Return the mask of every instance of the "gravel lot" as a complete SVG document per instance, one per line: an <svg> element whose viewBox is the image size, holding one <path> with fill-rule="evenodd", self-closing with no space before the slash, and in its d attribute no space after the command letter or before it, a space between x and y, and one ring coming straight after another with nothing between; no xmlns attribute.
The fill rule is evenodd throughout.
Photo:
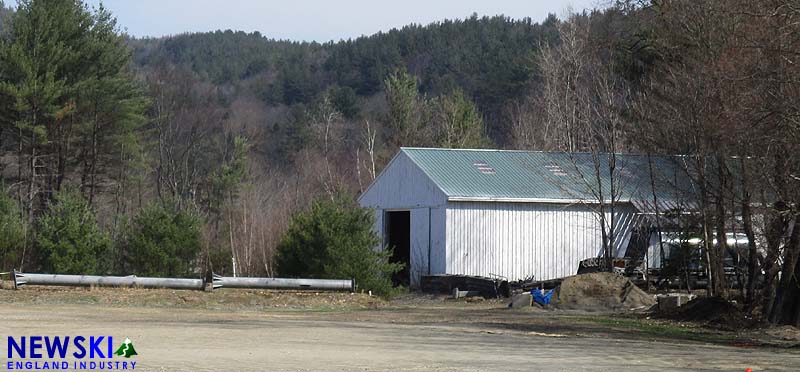
<svg viewBox="0 0 800 372"><path fill-rule="evenodd" d="M756 371L800 371L800 354L794 349L731 346L658 336L639 327L627 328L599 315L512 311L495 302L473 304L406 300L372 309L368 306L335 311L328 308L285 310L260 307L256 310L240 309L212 309L194 306L121 306L103 301L96 303L51 303L39 296L21 299L7 291L0 291L0 332L4 335L112 335L121 340L129 336L138 351L136 370L147 371L580 371L743 371L749 367ZM593 322L595 315L604 321Z"/></svg>

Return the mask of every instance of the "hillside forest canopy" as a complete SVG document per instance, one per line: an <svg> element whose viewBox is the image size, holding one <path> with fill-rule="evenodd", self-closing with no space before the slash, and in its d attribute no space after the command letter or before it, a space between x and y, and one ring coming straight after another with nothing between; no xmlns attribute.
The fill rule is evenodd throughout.
<svg viewBox="0 0 800 372"><path fill-rule="evenodd" d="M715 1L639 0L618 1L603 9L538 20L478 15L395 29L354 39L323 43L276 40L260 34L229 30L140 39L127 36L107 8L91 8L78 0L21 0L10 7L0 6L0 178L0 268L70 273L194 275L200 272L259 276L280 274L277 250L304 236L300 226L329 226L308 216L338 216L337 208L354 208L353 198L365 189L401 146L522 149L612 154L683 155L695 172L700 190L699 225L706 243L706 262L712 272L710 294L738 298L755 314L776 323L800 324L800 228L800 165L796 156L800 146L799 80L800 0ZM743 230L750 242L738 274L742 290L734 293L722 267L726 254L726 233ZM749 165L729 170L730 159L747 159ZM370 220L356 213L351 221Z"/></svg>

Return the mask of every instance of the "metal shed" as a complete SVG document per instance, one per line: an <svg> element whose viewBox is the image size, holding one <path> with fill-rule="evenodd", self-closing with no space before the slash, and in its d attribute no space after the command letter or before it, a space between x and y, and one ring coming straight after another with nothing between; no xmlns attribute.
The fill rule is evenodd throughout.
<svg viewBox="0 0 800 372"><path fill-rule="evenodd" d="M624 256L634 228L646 222L648 212L637 209L636 205L647 205L646 201L670 204L679 204L686 186L677 160L669 157L650 158L633 155L616 155L617 172L611 177L606 163L611 157L580 153L534 152L527 151L417 148L402 148L359 199L360 206L376 210L376 232L383 238L383 247L395 247L394 260L408 262L407 280L411 286L418 286L421 275L454 274L503 277L513 281L534 276L538 281L574 275L580 260L599 256L603 250L598 210L600 194L608 195L612 182L618 191L614 205L615 236L614 255ZM606 211L607 220L611 218L611 211Z"/></svg>

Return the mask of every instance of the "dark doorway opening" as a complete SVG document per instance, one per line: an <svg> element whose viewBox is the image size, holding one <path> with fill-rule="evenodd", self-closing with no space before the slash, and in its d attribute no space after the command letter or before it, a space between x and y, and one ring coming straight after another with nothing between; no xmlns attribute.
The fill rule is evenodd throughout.
<svg viewBox="0 0 800 372"><path fill-rule="evenodd" d="M403 285L407 287L410 283L410 211L388 211L385 216L386 220L385 225L386 243L388 247L394 249L389 262L396 263L400 263L404 265L402 270L393 275L392 280L395 286Z"/></svg>

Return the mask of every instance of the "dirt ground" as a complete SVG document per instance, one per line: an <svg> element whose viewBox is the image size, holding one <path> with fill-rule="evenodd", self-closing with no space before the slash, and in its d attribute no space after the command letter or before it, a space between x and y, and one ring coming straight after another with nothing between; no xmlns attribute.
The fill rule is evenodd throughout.
<svg viewBox="0 0 800 372"><path fill-rule="evenodd" d="M425 296L407 296L388 302L361 295L339 294L292 294L250 291L220 291L212 294L176 291L128 290L122 295L112 290L25 290L0 292L0 336L108 334L120 339L131 338L139 355L133 357L140 371L674 371L678 370L711 371L794 371L800 370L800 353L797 349L754 346L753 339L730 333L706 330L648 319L642 315L621 316L610 314L562 311L506 309L504 301L460 302ZM7 357L5 344L1 356Z"/></svg>

